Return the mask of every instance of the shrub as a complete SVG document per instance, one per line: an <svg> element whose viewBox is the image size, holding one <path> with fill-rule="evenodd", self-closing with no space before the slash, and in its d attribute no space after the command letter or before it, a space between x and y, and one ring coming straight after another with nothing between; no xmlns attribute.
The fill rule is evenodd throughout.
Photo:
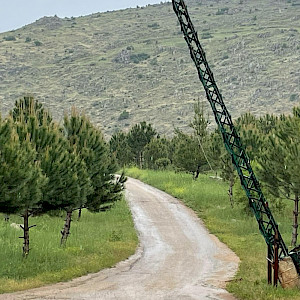
<svg viewBox="0 0 300 300"><path fill-rule="evenodd" d="M16 40L15 36L6 36L2 38L6 41L15 41Z"/></svg>
<svg viewBox="0 0 300 300"><path fill-rule="evenodd" d="M149 26L148 27L153 29L157 29L161 26L156 22L152 24L147 25Z"/></svg>
<svg viewBox="0 0 300 300"><path fill-rule="evenodd" d="M171 162L169 158L160 158L155 161L155 165L156 165L158 169L166 169L168 165L169 166L171 163Z"/></svg>
<svg viewBox="0 0 300 300"><path fill-rule="evenodd" d="M149 55L145 53L141 53L137 54L131 54L130 57L131 61L135 63L138 63L148 59L149 57L150 59L150 55Z"/></svg>
<svg viewBox="0 0 300 300"><path fill-rule="evenodd" d="M41 46L43 44L39 41L38 40L34 41L35 46Z"/></svg>
<svg viewBox="0 0 300 300"><path fill-rule="evenodd" d="M217 10L216 15L225 15L223 14L228 13L229 8L227 7L219 9L218 8L218 12Z"/></svg>
<svg viewBox="0 0 300 300"><path fill-rule="evenodd" d="M208 39L214 37L208 32L204 32L201 37L203 39Z"/></svg>
<svg viewBox="0 0 300 300"><path fill-rule="evenodd" d="M130 119L129 118L129 111L128 113L125 109L120 115L118 118L118 120Z"/></svg>
<svg viewBox="0 0 300 300"><path fill-rule="evenodd" d="M158 65L158 63L157 58L153 58L150 62L151 65Z"/></svg>
<svg viewBox="0 0 300 300"><path fill-rule="evenodd" d="M297 100L299 98L298 94L291 94L289 100L290 101L292 102Z"/></svg>

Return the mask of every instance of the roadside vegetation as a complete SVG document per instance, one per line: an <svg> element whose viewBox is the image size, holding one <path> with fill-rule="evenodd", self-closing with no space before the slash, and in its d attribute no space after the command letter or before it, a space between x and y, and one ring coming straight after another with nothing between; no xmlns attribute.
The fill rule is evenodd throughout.
<svg viewBox="0 0 300 300"><path fill-rule="evenodd" d="M61 247L59 242L61 225L64 219L64 213L53 216L46 215L30 218L30 224L38 225L31 230L30 254L25 260L21 254L22 240L17 238L23 234L18 224L22 223L22 218L16 215L10 217L10 222L6 222L4 218L0 218L0 251L1 255L0 264L0 293L12 292L37 287L42 285L64 281L90 273L97 272L102 269L113 266L118 262L127 258L135 252L138 242L130 212L125 200L116 202L112 209L98 213L91 213L84 208L80 221L77 221L77 212L72 223L72 232L65 247Z"/></svg>
<svg viewBox="0 0 300 300"><path fill-rule="evenodd" d="M233 293L240 299L299 299L299 290L284 290L280 287L276 289L267 285L267 246L261 234L235 170L218 131L212 131L208 129L209 121L202 104L198 101L194 106L194 117L190 123L190 132L185 132L175 128L173 138L168 138L160 136L152 125L142 122L132 127L128 132L118 132L111 137L110 148L120 166L126 167L133 166L127 170L127 175L137 178L163 190L179 199L196 211L210 231L218 237L237 253L241 260L241 264L237 275L227 286L228 290ZM282 115L279 117L267 114L258 118L249 113L240 116L234 123L239 133L268 202L283 237L290 251L297 245L298 230L299 183L298 176L300 169L299 157L300 149L300 108L294 107L291 116Z"/></svg>
<svg viewBox="0 0 300 300"><path fill-rule="evenodd" d="M241 203L232 208L227 196L227 184L221 180L209 177L211 174L200 174L196 181L189 174L180 172L156 170L142 170L135 167L126 169L126 175L137 178L174 196L181 200L189 207L193 209L204 222L209 231L230 247L239 257L241 261L238 271L234 279L227 283L226 289L235 295L238 299L259 300L269 300L273 299L290 300L299 300L299 290L284 290L279 286L277 289L267 284L267 248L264 240L259 231L256 220L250 212L245 211L245 206ZM287 205L284 210L279 210L272 206L271 208L279 225L280 231L286 241L290 236L291 209L291 205Z"/></svg>
<svg viewBox="0 0 300 300"><path fill-rule="evenodd" d="M1 251L4 255L0 274L1 292L24 289L52 282L65 280L109 266L133 253L138 242L127 206L120 200L126 179L124 175L116 178L114 174L118 168L136 167L128 170L128 175L139 178L181 199L198 213L210 231L215 234L238 254L242 261L236 278L229 282L227 288L241 299L297 299L299 291L276 289L266 284L266 246L248 207L248 203L218 132L209 130L209 121L203 105L198 100L194 105L194 116L189 125L191 131L187 132L175 128L173 138L161 137L151 123L141 122L135 125L127 132L117 131L107 143L100 130L94 127L87 117L73 109L70 115L65 116L63 125L56 124L49 113L31 97L24 97L18 101L7 117L0 120L0 157L2 161L0 168L0 211L4 214L0 224ZM290 116L267 115L257 118L249 113L240 116L235 123L279 226L280 231L285 241L289 240L292 249L297 243L299 188L298 174L300 169L299 157L300 149L300 110L296 106ZM20 235L23 241L23 257L21 251ZM63 226L59 243L59 230Z"/></svg>
<svg viewBox="0 0 300 300"><path fill-rule="evenodd" d="M194 116L190 124L190 132L185 132L175 127L173 138L167 138L159 135L153 126L144 122L134 125L127 133L120 131L115 133L109 142L111 152L121 167L133 165L142 169L183 171L189 173L195 181L201 174L209 172L220 178L227 183L227 189L228 199L233 209L236 204L243 203L246 212L249 212L248 201L242 188L236 171L232 163L231 158L224 146L219 130L209 131L209 121L203 105L199 100L194 105ZM255 172L261 184L262 189L271 206L283 211L286 207L294 206L290 210L290 223L291 229L290 246L297 246L300 183L299 179L300 165L299 155L300 151L300 107L294 107L291 116L284 115L278 116L268 114L258 118L249 113L243 114L234 122Z"/></svg>
<svg viewBox="0 0 300 300"><path fill-rule="evenodd" d="M31 96L25 96L17 101L14 107L5 118L0 119L0 211L3 215L0 219L0 292L13 291L69 279L110 266L132 254L136 248L137 240L128 207L122 199L122 193L126 179L125 175L115 176L117 165L100 130L93 125L87 117L73 108L70 115L66 114L62 125L54 122L49 111Z"/></svg>

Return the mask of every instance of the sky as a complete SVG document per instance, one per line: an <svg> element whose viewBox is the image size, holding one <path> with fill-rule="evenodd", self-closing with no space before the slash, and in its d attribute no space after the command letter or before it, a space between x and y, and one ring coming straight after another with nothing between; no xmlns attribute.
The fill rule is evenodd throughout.
<svg viewBox="0 0 300 300"><path fill-rule="evenodd" d="M44 16L52 16L56 15L61 18L66 17L74 17L87 15L92 13L109 11L122 9L132 7L143 6L150 4L160 3L161 0L0 0L0 32L4 32L16 29L31 23Z"/></svg>

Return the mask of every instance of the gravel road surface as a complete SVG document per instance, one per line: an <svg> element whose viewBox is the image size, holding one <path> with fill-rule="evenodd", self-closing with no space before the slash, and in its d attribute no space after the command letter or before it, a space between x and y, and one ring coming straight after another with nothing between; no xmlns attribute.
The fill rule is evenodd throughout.
<svg viewBox="0 0 300 300"><path fill-rule="evenodd" d="M104 299L128 300L132 299L141 300L153 300L160 299L171 300L175 299L182 300L194 299L225 300L236 299L223 289L226 281L230 280L234 275L237 269L239 260L237 256L214 236L208 232L193 211L183 205L176 199L165 193L134 179L128 179L127 185L126 196L129 202L140 241L140 245L135 254L125 261L121 262L114 267L103 271L78 278L71 281L52 285L17 293L0 295L0 300L26 299L79 299L83 300Z"/></svg>

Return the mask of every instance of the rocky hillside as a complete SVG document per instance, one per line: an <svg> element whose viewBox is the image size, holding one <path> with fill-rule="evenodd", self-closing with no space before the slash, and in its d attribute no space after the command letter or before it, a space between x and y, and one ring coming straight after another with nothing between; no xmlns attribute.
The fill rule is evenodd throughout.
<svg viewBox="0 0 300 300"><path fill-rule="evenodd" d="M171 134L174 127L186 128L192 117L194 100L198 98L205 100L205 96L170 2L162 4L91 15L77 18L45 17L17 30L0 34L0 102L3 115L12 107L15 100L25 94L32 94L50 108L56 119L61 120L63 113L73 105L82 109L109 135L118 129L126 129L132 124L143 120L153 123L160 133ZM258 115L269 112L278 113L290 112L291 107L299 103L300 91L300 4L298 0L233 0L186 0L189 11L220 89L230 112L235 117L248 110Z"/></svg>

